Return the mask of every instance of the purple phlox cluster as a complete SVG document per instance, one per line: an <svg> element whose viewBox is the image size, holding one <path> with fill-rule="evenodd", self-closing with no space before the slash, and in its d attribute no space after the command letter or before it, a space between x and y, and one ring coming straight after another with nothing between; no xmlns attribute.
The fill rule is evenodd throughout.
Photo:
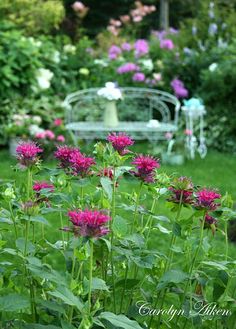
<svg viewBox="0 0 236 329"><path fill-rule="evenodd" d="M162 39L160 42L160 48L165 49L171 50L175 47L173 41L170 39Z"/></svg>
<svg viewBox="0 0 236 329"><path fill-rule="evenodd" d="M113 60L117 58L122 52L121 48L115 45L112 45L109 49L108 54L110 59Z"/></svg>
<svg viewBox="0 0 236 329"><path fill-rule="evenodd" d="M145 81L145 74L141 72L137 72L133 75L132 80L136 82L141 82Z"/></svg>
<svg viewBox="0 0 236 329"><path fill-rule="evenodd" d="M136 65L136 64L129 62L127 63L126 63L122 65L117 69L117 73L119 74L123 74L125 73L137 71L139 70L139 66Z"/></svg>
<svg viewBox="0 0 236 329"><path fill-rule="evenodd" d="M175 79L171 81L171 86L173 89L176 97L179 98L183 98L188 97L188 91L185 87L183 81L182 81L178 79Z"/></svg>
<svg viewBox="0 0 236 329"><path fill-rule="evenodd" d="M130 43L126 42L125 42L121 44L121 48L123 51L127 51L128 52L132 50L132 45Z"/></svg>
<svg viewBox="0 0 236 329"><path fill-rule="evenodd" d="M139 57L145 55L149 52L149 46L147 41L143 39L140 39L136 41L134 45L135 53L136 56Z"/></svg>

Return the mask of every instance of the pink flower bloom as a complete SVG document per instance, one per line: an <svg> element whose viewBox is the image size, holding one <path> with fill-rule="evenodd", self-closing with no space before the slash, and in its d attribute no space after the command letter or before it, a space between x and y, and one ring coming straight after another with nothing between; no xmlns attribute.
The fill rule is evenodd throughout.
<svg viewBox="0 0 236 329"><path fill-rule="evenodd" d="M139 70L139 68L136 64L132 63L126 63L122 65L117 69L117 73L120 74L122 74L135 71Z"/></svg>
<svg viewBox="0 0 236 329"><path fill-rule="evenodd" d="M69 147L69 146L64 145L62 146L57 146L57 149L55 153L54 154L55 158L59 160L60 161L60 165L59 166L64 169L70 169L71 163L70 164L70 159L73 154L81 154L79 149L73 147Z"/></svg>
<svg viewBox="0 0 236 329"><path fill-rule="evenodd" d="M217 209L217 207L221 204L215 202L216 199L220 199L221 197L221 195L215 191L204 188L196 193L196 207L202 209L210 210L212 211Z"/></svg>
<svg viewBox="0 0 236 329"><path fill-rule="evenodd" d="M53 140L55 139L55 134L50 130L46 130L45 133L45 135L48 139Z"/></svg>
<svg viewBox="0 0 236 329"><path fill-rule="evenodd" d="M152 157L147 155L148 156L142 155L140 155L136 157L132 162L136 167L137 171L135 172L131 172L137 177L138 177L145 182L149 183L154 182L154 178L155 170L156 169L160 167L158 160Z"/></svg>
<svg viewBox="0 0 236 329"><path fill-rule="evenodd" d="M107 28L108 31L115 36L117 36L119 33L119 29L118 29L114 26L113 25L109 25Z"/></svg>
<svg viewBox="0 0 236 329"><path fill-rule="evenodd" d="M55 126L61 126L63 124L63 120L59 118L56 118L53 123L54 123Z"/></svg>
<svg viewBox="0 0 236 329"><path fill-rule="evenodd" d="M33 190L36 192L40 192L43 189L49 189L51 193L52 192L54 191L54 185L49 183L45 181L38 181L36 182L35 182L33 186Z"/></svg>
<svg viewBox="0 0 236 329"><path fill-rule="evenodd" d="M120 27L122 24L120 20L110 19L109 24L116 27Z"/></svg>
<svg viewBox="0 0 236 329"><path fill-rule="evenodd" d="M43 131L41 132L39 132L35 134L35 138L39 139L43 139L46 138L45 132Z"/></svg>
<svg viewBox="0 0 236 329"><path fill-rule="evenodd" d="M143 17L139 15L133 17L133 22L137 23L142 21Z"/></svg>
<svg viewBox="0 0 236 329"><path fill-rule="evenodd" d="M74 226L74 233L77 235L88 237L99 237L105 235L110 232L109 231L105 224L112 219L101 211L93 210L84 209L86 210L78 210L70 211L69 210L68 215L71 221Z"/></svg>
<svg viewBox="0 0 236 329"><path fill-rule="evenodd" d="M136 41L134 45L135 51L136 56L139 57L148 53L149 51L149 46L147 41L143 39L140 39Z"/></svg>
<svg viewBox="0 0 236 329"><path fill-rule="evenodd" d="M69 161L71 165L73 175L79 175L83 177L87 174L88 174L90 168L95 162L93 158L84 156L82 153L72 153L70 157Z"/></svg>
<svg viewBox="0 0 236 329"><path fill-rule="evenodd" d="M170 199L168 200L175 203L190 204L193 202L193 189L194 187L192 182L190 178L183 176L182 177L176 178L173 181L170 188L168 189L170 190L172 194Z"/></svg>
<svg viewBox="0 0 236 329"><path fill-rule="evenodd" d="M65 137L62 135L58 135L56 139L59 143L60 142L64 143L65 141Z"/></svg>
<svg viewBox="0 0 236 329"><path fill-rule="evenodd" d="M29 167L35 164L38 160L38 155L43 152L43 149L42 149L35 143L31 141L27 142L23 142L18 145L16 149L17 157L17 158L21 165L25 167Z"/></svg>
<svg viewBox="0 0 236 329"><path fill-rule="evenodd" d="M77 1L73 3L72 7L74 11L83 11L85 9L85 5L81 2L79 1Z"/></svg>
<svg viewBox="0 0 236 329"><path fill-rule="evenodd" d="M107 177L111 179L112 181L114 176L113 169L111 168L105 168L101 170L97 175L97 176L102 177Z"/></svg>
<svg viewBox="0 0 236 329"><path fill-rule="evenodd" d="M141 72L137 72L133 75L132 80L136 82L141 82L145 81L145 74Z"/></svg>
<svg viewBox="0 0 236 329"><path fill-rule="evenodd" d="M188 129L187 129L184 131L185 135L190 136L194 135L193 134L192 130Z"/></svg>
<svg viewBox="0 0 236 329"><path fill-rule="evenodd" d="M165 135L165 138L168 140L172 139L173 135L173 133L169 132L168 131Z"/></svg>
<svg viewBox="0 0 236 329"><path fill-rule="evenodd" d="M118 133L120 134L113 133L109 135L108 134L107 140L111 143L113 147L120 155L124 155L128 153L129 152L126 148L134 144L134 142L129 136L124 133Z"/></svg>
<svg viewBox="0 0 236 329"><path fill-rule="evenodd" d="M124 24L128 23L129 21L130 23L130 16L128 15L123 15L121 16L120 17L120 21Z"/></svg>
<svg viewBox="0 0 236 329"><path fill-rule="evenodd" d="M170 39L162 39L160 42L160 48L164 49L168 49L171 50L175 47L173 41Z"/></svg>

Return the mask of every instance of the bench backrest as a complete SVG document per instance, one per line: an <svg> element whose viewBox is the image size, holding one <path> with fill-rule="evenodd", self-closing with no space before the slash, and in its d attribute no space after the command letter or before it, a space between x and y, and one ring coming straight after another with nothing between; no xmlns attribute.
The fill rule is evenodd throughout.
<svg viewBox="0 0 236 329"><path fill-rule="evenodd" d="M176 97L166 92L158 90L146 88L138 88L125 87L121 88L123 99L117 102L119 121L148 121L152 119L156 119L164 123L173 122L176 126L178 123L178 115L180 107L180 103ZM101 121L106 100L101 98L97 95L97 91L101 88L93 88L89 89L81 90L67 96L64 102L64 106L66 110L66 123L82 121Z"/></svg>

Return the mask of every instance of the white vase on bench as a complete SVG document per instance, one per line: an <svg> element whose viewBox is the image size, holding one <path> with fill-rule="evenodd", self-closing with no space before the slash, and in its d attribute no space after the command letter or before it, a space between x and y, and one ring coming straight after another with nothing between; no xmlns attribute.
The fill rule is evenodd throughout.
<svg viewBox="0 0 236 329"><path fill-rule="evenodd" d="M107 127L117 127L119 123L117 112L116 102L114 101L107 101L105 105L104 118L104 126Z"/></svg>

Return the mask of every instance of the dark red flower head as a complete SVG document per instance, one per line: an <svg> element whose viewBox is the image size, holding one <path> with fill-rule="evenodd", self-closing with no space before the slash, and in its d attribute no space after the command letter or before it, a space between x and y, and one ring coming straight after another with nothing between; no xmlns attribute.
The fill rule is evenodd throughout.
<svg viewBox="0 0 236 329"><path fill-rule="evenodd" d="M132 162L136 167L137 170L134 173L135 176L138 177L145 182L152 183L150 182L154 182L155 169L159 168L160 166L159 161L156 159L148 155L147 156L141 155L140 155L136 157Z"/></svg>
<svg viewBox="0 0 236 329"><path fill-rule="evenodd" d="M201 209L212 210L210 211L216 210L220 203L215 203L216 200L221 198L221 195L215 191L204 188L196 193L196 207Z"/></svg>
<svg viewBox="0 0 236 329"><path fill-rule="evenodd" d="M204 224L204 228L207 229L211 229L213 235L215 234L217 223L217 219L213 217L208 214L205 215Z"/></svg>
<svg viewBox="0 0 236 329"><path fill-rule="evenodd" d="M57 149L55 153L54 154L55 158L59 160L60 162L60 167L64 169L69 169L71 164L70 163L71 156L74 155L80 154L80 150L76 148L64 145L62 146L57 146Z"/></svg>
<svg viewBox="0 0 236 329"><path fill-rule="evenodd" d="M124 155L128 153L130 152L125 148L134 144L134 142L129 136L124 133L120 133L116 134L117 133L113 133L109 135L108 134L107 140L111 143L113 147L120 155Z"/></svg>
<svg viewBox="0 0 236 329"><path fill-rule="evenodd" d="M176 178L173 181L170 188L169 189L172 193L172 197L168 200L171 201L175 203L190 204L193 202L193 189L194 187L192 182L190 178L183 176L182 177Z"/></svg>
<svg viewBox="0 0 236 329"><path fill-rule="evenodd" d="M43 151L35 142L29 141L27 142L22 142L16 147L17 158L21 165L25 167L29 167L33 165L38 161L39 157L39 153L42 153Z"/></svg>
<svg viewBox="0 0 236 329"><path fill-rule="evenodd" d="M101 211L84 209L86 210L78 210L70 211L69 210L68 215L71 221L74 226L74 232L79 235L87 237L99 237L104 235L108 233L109 231L107 227L105 225L111 218Z"/></svg>

